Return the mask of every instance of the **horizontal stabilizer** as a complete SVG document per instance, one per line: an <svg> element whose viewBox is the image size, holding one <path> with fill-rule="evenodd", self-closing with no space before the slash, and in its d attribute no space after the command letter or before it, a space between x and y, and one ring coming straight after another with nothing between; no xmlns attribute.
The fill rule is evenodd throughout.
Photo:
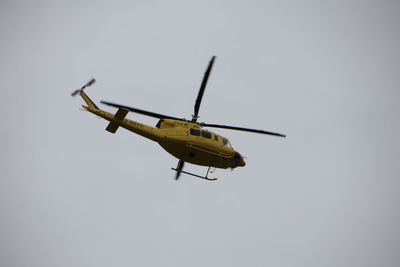
<svg viewBox="0 0 400 267"><path fill-rule="evenodd" d="M129 110L123 108L119 108L114 116L115 120L120 121L122 122L125 118ZM115 133L119 127L120 126L118 122L112 121L108 124L108 125L106 129L108 131L111 133Z"/></svg>
<svg viewBox="0 0 400 267"><path fill-rule="evenodd" d="M116 123L112 122L110 122L107 127L106 130L110 132L111 133L115 133L119 127L120 126Z"/></svg>
<svg viewBox="0 0 400 267"><path fill-rule="evenodd" d="M119 108L114 116L114 117L116 120L120 120L120 121L124 120L129 111L129 110L123 108Z"/></svg>

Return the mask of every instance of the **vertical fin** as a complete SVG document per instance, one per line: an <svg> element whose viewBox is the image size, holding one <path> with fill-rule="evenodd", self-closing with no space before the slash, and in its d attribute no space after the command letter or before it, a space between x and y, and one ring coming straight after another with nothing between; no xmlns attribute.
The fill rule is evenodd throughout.
<svg viewBox="0 0 400 267"><path fill-rule="evenodd" d="M99 109L95 103L83 92L85 91L81 91L79 94L90 108L92 108Z"/></svg>

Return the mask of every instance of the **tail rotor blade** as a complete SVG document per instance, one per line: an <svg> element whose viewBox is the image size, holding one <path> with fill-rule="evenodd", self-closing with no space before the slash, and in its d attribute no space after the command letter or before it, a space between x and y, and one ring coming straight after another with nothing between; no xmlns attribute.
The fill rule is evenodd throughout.
<svg viewBox="0 0 400 267"><path fill-rule="evenodd" d="M96 81L93 77L89 82L85 84L82 88L83 89L87 87L89 87L95 83Z"/></svg>
<svg viewBox="0 0 400 267"><path fill-rule="evenodd" d="M79 89L78 89L71 93L71 97L72 95L73 97L80 93L81 92L87 87L89 87L95 83L96 81L93 77L92 79Z"/></svg>

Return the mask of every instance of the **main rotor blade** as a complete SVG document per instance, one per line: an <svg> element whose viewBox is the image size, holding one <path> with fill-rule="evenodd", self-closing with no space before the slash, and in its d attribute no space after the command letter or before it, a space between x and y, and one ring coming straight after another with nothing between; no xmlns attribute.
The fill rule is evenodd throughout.
<svg viewBox="0 0 400 267"><path fill-rule="evenodd" d="M179 160L176 170L176 173L175 180L178 180L185 163L183 160Z"/></svg>
<svg viewBox="0 0 400 267"><path fill-rule="evenodd" d="M114 107L119 108L123 108L133 112L148 116L155 117L155 118L164 119L164 118L169 119L180 120L182 121L183 119L170 116L153 112L143 110L136 108L131 107L123 105L121 105L105 101L101 101L100 103Z"/></svg>
<svg viewBox="0 0 400 267"><path fill-rule="evenodd" d="M199 110L202 99L207 83L212 67L216 56L213 56L204 75L203 81L202 81L197 98L195 104L194 109L194 113L193 117L192 122L196 122L198 117Z"/></svg>
<svg viewBox="0 0 400 267"><path fill-rule="evenodd" d="M220 125L214 124L202 123L200 124L201 126L210 127L219 128L235 130L251 132L255 133L271 135L282 137L286 137L286 135L281 134L262 130L246 128L233 126Z"/></svg>

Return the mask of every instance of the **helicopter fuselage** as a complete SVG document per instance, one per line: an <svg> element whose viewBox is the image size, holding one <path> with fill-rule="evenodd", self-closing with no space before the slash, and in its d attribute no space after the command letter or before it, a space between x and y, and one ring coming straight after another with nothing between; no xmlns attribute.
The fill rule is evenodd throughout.
<svg viewBox="0 0 400 267"><path fill-rule="evenodd" d="M101 101L100 103L119 109L113 114L99 109L93 101L85 94L84 89L94 84L97 81L93 78L79 89L72 92L71 96L80 95L88 106L82 106L86 110L109 121L106 131L114 133L121 127L158 143L169 153L179 159L177 167L171 169L176 171L175 180L178 180L182 173L207 180L213 181L218 179L208 177L211 167L220 168L233 168L246 166L246 164L242 156L238 152L234 150L227 138L210 131L203 129L203 127L221 128L226 129L285 137L283 134L257 129L247 128L220 124L198 123L199 113L200 107L208 80L216 57L212 56L205 73L197 95L194 107L194 112L190 121L176 117L171 116L122 105L106 101ZM125 118L128 112L132 112L160 119L155 127L150 126L131 120ZM185 162L208 167L206 175L202 176L192 173L183 170Z"/></svg>
<svg viewBox="0 0 400 267"><path fill-rule="evenodd" d="M232 148L228 139L222 136L210 131L202 129L199 124L186 121L180 121L169 119L161 119L157 125L159 127L162 137L158 142L165 150L177 158L182 159L183 161L198 165L215 167L220 168L234 168L242 166L246 166L242 156Z"/></svg>
<svg viewBox="0 0 400 267"><path fill-rule="evenodd" d="M232 148L228 139L215 133L201 128L199 124L188 121L181 121L170 119L160 119L155 128L126 118L125 117L128 111L123 109L119 109L116 114L113 114L94 107L82 106L87 110L111 122L106 130L110 132L115 133L119 126L156 142L169 153L175 157L186 162L198 165L225 169L230 168L242 167L246 164L242 156ZM121 112L124 116L118 115Z"/></svg>

